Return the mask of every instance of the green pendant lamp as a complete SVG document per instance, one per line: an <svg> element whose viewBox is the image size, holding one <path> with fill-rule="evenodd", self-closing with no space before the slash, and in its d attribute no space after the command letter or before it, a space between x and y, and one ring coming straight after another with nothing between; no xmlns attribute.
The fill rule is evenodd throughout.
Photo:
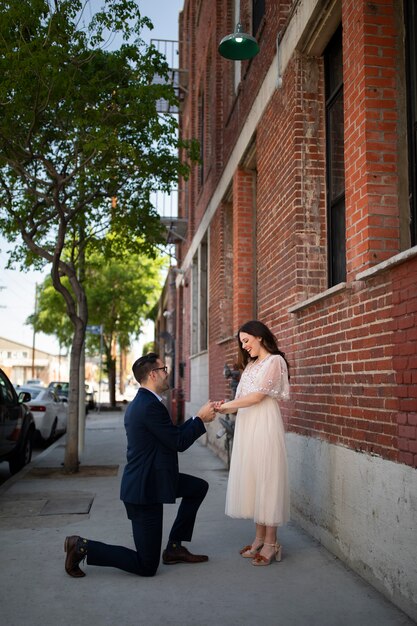
<svg viewBox="0 0 417 626"><path fill-rule="evenodd" d="M223 38L220 43L218 48L220 55L227 59L236 60L247 60L253 58L259 51L259 46L255 38L248 34L244 33L241 23L238 23L235 32Z"/></svg>

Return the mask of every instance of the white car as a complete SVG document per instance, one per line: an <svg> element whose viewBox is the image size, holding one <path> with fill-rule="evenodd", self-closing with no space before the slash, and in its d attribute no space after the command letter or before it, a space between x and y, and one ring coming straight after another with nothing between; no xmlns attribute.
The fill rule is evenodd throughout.
<svg viewBox="0 0 417 626"><path fill-rule="evenodd" d="M139 388L139 384L136 382L130 382L127 386L126 384L125 390L123 396L124 400L128 402L132 401L135 397L137 393Z"/></svg>
<svg viewBox="0 0 417 626"><path fill-rule="evenodd" d="M37 386L16 386L16 393L26 392L30 394L31 399L25 403L30 409L33 415L38 436L45 442L52 442L58 434L65 432L67 427L68 407L67 402L61 400L53 389Z"/></svg>

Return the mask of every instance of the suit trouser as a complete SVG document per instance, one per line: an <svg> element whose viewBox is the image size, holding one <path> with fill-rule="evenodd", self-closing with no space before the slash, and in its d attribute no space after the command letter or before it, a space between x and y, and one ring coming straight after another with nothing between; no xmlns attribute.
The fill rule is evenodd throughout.
<svg viewBox="0 0 417 626"><path fill-rule="evenodd" d="M127 512L132 524L133 537L136 551L122 546L111 545L88 539L87 550L87 563L91 565L115 567L142 576L154 576L159 565L162 540L163 516L163 504L135 505L126 503ZM197 512L208 490L208 483L200 478L180 473L178 483L176 498L183 498L169 536L169 540L186 541L191 541Z"/></svg>

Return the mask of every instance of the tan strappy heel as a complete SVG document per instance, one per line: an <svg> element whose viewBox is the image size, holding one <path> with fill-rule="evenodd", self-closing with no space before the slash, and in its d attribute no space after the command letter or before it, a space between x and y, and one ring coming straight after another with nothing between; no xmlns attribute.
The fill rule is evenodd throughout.
<svg viewBox="0 0 417 626"><path fill-rule="evenodd" d="M261 550L264 544L263 539L256 537L254 542L257 542L253 548L253 544L248 545L241 549L239 553L244 558L252 558L256 557L257 553Z"/></svg>
<svg viewBox="0 0 417 626"><path fill-rule="evenodd" d="M252 565L257 566L266 566L271 564L274 559L278 562L280 562L282 557L282 546L276 543L272 544L264 543L265 547L266 546L274 547L274 553L268 558L264 556L259 553L256 554L252 561Z"/></svg>

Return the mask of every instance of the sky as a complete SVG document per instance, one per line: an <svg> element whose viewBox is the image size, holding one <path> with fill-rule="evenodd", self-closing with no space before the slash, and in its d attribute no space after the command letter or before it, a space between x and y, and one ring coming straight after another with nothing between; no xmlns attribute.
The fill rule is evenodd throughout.
<svg viewBox="0 0 417 626"><path fill-rule="evenodd" d="M35 302L35 285L41 283L49 272L49 268L42 272L23 272L17 269L11 270L5 269L8 259L7 251L9 244L0 236L0 336L29 346L33 344L33 331L31 327L25 324L27 318L34 312ZM137 0L143 14L150 18L154 26L152 31L147 29L143 31L142 38L149 43L150 38L174 40L178 39L178 15L184 4L184 0ZM53 337L38 333L35 339L35 348L58 355L58 343ZM152 340L152 327L148 324L144 330L146 341ZM92 7L97 4L97 0L88 0Z"/></svg>

